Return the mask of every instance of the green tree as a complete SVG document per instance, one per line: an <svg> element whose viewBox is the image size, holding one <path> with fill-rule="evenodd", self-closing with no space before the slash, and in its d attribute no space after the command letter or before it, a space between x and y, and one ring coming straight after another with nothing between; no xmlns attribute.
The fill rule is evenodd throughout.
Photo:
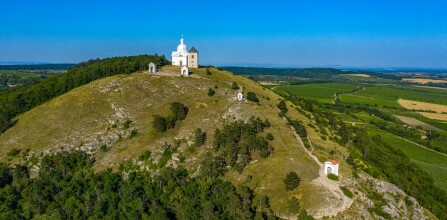
<svg viewBox="0 0 447 220"><path fill-rule="evenodd" d="M201 128L197 128L194 133L194 142L195 146L199 147L205 144L206 138L206 132L202 131L202 129Z"/></svg>
<svg viewBox="0 0 447 220"><path fill-rule="evenodd" d="M293 190L297 187L299 186L301 180L299 176L298 176L296 172L292 171L290 172L289 172L284 180L286 190L288 191L292 191Z"/></svg>
<svg viewBox="0 0 447 220"><path fill-rule="evenodd" d="M283 100L281 100L277 106L280 111L282 116L286 114L288 110L286 104L287 103Z"/></svg>
<svg viewBox="0 0 447 220"><path fill-rule="evenodd" d="M163 117L158 115L154 115L154 120L152 125L153 127L156 131L162 133L160 132L165 132L167 130L166 119Z"/></svg>
<svg viewBox="0 0 447 220"><path fill-rule="evenodd" d="M255 93L253 92L248 92L247 95L247 100L254 102L259 102L259 100Z"/></svg>
<svg viewBox="0 0 447 220"><path fill-rule="evenodd" d="M183 120L185 119L187 115L189 110L184 104L178 102L174 102L172 103L170 108L173 115L173 117L175 121L179 120Z"/></svg>

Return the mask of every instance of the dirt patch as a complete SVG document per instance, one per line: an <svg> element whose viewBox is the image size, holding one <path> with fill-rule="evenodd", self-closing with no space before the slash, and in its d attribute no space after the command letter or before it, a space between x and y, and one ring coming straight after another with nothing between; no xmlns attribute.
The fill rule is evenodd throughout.
<svg viewBox="0 0 447 220"><path fill-rule="evenodd" d="M425 129L432 130L441 130L431 125L425 123L414 118L404 116L394 115L397 118L404 123L411 126L415 127L419 126Z"/></svg>
<svg viewBox="0 0 447 220"><path fill-rule="evenodd" d="M405 81L419 83L423 84L432 83L447 83L447 81L445 80L428 79L418 78L406 78L401 80Z"/></svg>

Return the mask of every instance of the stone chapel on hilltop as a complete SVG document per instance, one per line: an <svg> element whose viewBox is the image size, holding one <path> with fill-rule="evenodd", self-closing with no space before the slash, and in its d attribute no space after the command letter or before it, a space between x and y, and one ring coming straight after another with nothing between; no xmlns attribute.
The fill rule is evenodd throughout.
<svg viewBox="0 0 447 220"><path fill-rule="evenodd" d="M177 50L172 52L172 65L175 66L181 66L191 68L198 68L199 65L198 52L193 46L189 51L187 51L187 47L184 43L184 41L183 36L180 41L180 43L177 47Z"/></svg>

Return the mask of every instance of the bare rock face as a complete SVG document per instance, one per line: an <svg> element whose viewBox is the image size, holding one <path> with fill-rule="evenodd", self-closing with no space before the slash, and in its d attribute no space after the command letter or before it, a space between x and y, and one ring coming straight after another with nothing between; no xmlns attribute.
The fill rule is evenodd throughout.
<svg viewBox="0 0 447 220"><path fill-rule="evenodd" d="M414 198L409 196L403 191L393 184L384 181L378 180L366 174L360 174L358 179L351 183L349 188L355 193L353 205L347 210L335 217L338 219L348 219L352 218L375 219L430 219L430 217L426 216L424 212L424 208Z"/></svg>

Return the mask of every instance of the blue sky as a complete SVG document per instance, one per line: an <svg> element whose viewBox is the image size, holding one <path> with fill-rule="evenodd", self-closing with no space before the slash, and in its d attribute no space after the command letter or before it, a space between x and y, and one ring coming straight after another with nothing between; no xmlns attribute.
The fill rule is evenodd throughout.
<svg viewBox="0 0 447 220"><path fill-rule="evenodd" d="M44 62L78 62L92 58L141 54L164 54L170 57L170 52L175 49L182 34L188 47L195 45L200 52L202 64L223 65L278 66L405 67L447 68L447 1L435 0L416 1L412 0L400 1L371 0L333 1L328 0L286 1L253 1L249 0L229 1L139 1L135 0L121 1L76 1L0 0L0 62L15 61Z"/></svg>

